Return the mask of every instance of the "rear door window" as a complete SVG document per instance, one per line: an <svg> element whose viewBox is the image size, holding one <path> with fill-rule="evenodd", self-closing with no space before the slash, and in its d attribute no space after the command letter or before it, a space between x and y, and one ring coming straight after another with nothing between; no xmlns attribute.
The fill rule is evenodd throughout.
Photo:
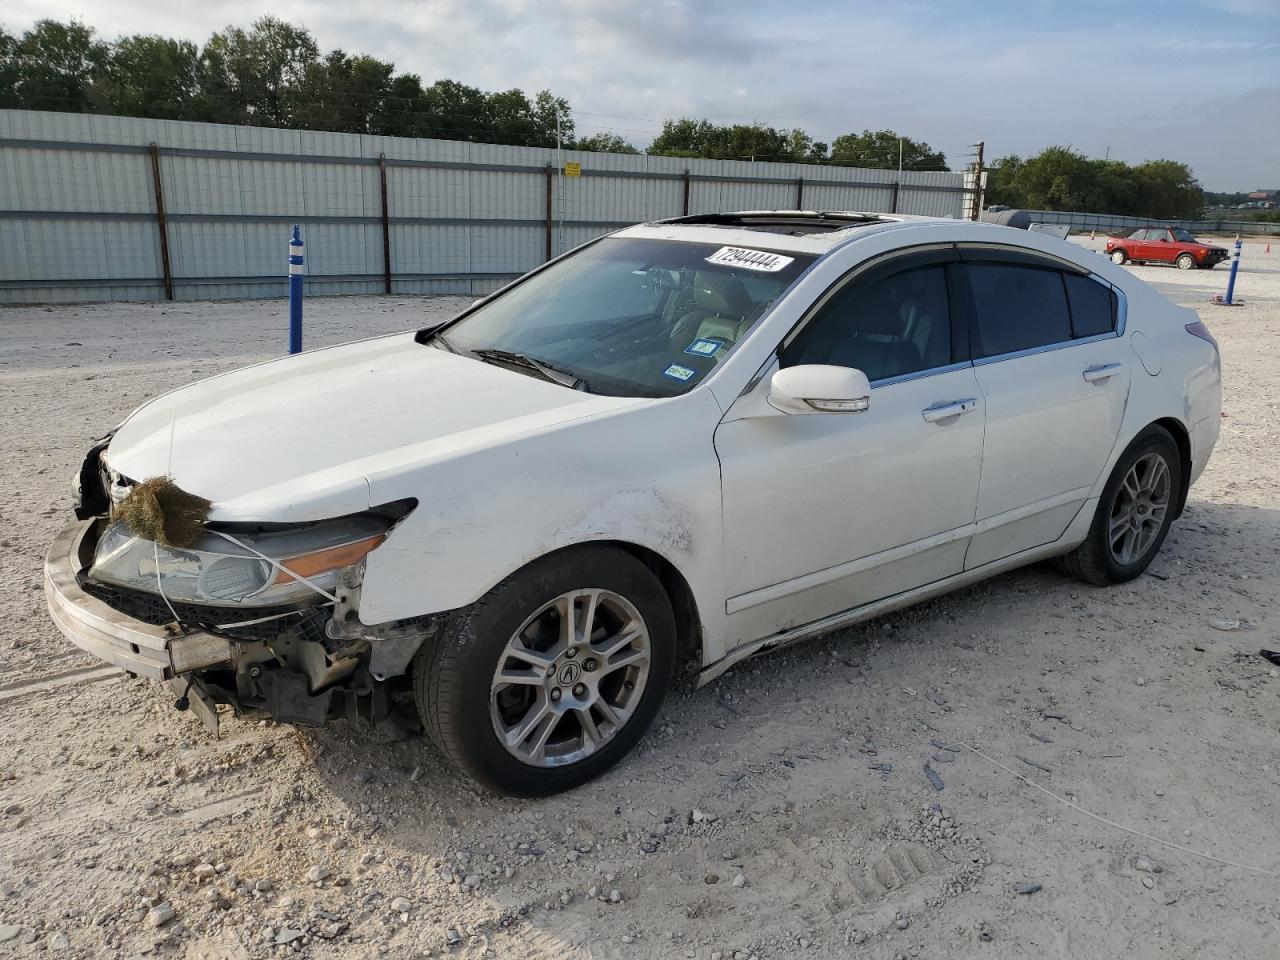
<svg viewBox="0 0 1280 960"><path fill-rule="evenodd" d="M977 262L964 265L974 302L976 324L972 332L972 356L976 359L1003 355L1072 340L1072 324L1061 273L1053 269L1001 263Z"/></svg>
<svg viewBox="0 0 1280 960"><path fill-rule="evenodd" d="M1117 297L1111 289L1090 278L1074 274L1062 274L1066 288L1073 334L1075 338L1089 337L1114 332L1116 327Z"/></svg>

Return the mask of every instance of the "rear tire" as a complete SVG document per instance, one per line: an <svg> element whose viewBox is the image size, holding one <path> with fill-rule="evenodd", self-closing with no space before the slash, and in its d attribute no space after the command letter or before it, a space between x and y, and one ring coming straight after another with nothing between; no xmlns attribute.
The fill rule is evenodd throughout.
<svg viewBox="0 0 1280 960"><path fill-rule="evenodd" d="M615 546L593 545L560 552L540 559L500 583L473 605L454 614L434 640L417 653L413 692L425 729L446 760L460 772L492 790L515 796L544 796L572 788L598 776L621 759L647 730L668 688L675 663L676 629L671 605L658 578L638 559Z"/></svg>
<svg viewBox="0 0 1280 960"><path fill-rule="evenodd" d="M1169 431L1153 424L1141 432L1120 457L1103 491L1087 539L1072 552L1057 560L1056 566L1069 576L1099 586L1113 585L1134 579L1144 571L1160 549L1168 533L1181 491L1182 465L1177 447Z"/></svg>
<svg viewBox="0 0 1280 960"><path fill-rule="evenodd" d="M1111 252L1110 257L1111 261L1118 265L1124 265L1129 259L1125 249L1117 248Z"/></svg>
<svg viewBox="0 0 1280 960"><path fill-rule="evenodd" d="M1175 262L1177 267L1182 270L1188 270L1194 268L1196 265L1195 259L1191 254L1183 253L1176 258Z"/></svg>

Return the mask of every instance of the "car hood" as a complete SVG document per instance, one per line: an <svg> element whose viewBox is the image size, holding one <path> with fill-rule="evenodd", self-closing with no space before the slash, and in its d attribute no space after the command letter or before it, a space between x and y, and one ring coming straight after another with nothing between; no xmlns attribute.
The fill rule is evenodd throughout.
<svg viewBox="0 0 1280 960"><path fill-rule="evenodd" d="M588 394L415 342L412 334L400 334L315 351L248 367L175 390L140 407L117 429L105 454L108 467L134 482L167 474L183 489L213 501L211 519L291 521L319 519L370 508L367 475L412 461L424 463L646 401Z"/></svg>

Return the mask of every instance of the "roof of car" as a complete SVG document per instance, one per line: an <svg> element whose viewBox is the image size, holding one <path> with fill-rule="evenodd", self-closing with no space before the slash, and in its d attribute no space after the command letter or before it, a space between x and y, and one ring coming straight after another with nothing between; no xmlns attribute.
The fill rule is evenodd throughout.
<svg viewBox="0 0 1280 960"><path fill-rule="evenodd" d="M860 232L918 223L957 223L946 218L854 211L777 210L758 210L702 214L653 221L621 230L618 235L759 246L798 252L822 254ZM767 241L761 237L761 233L770 235Z"/></svg>

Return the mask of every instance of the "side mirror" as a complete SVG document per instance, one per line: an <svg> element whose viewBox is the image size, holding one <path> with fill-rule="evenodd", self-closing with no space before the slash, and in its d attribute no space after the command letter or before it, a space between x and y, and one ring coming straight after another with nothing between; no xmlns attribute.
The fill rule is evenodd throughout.
<svg viewBox="0 0 1280 960"><path fill-rule="evenodd" d="M771 377L768 401L771 406L787 414L836 413L860 413L869 409L871 388L866 375L860 370L840 366L811 364L780 369Z"/></svg>

